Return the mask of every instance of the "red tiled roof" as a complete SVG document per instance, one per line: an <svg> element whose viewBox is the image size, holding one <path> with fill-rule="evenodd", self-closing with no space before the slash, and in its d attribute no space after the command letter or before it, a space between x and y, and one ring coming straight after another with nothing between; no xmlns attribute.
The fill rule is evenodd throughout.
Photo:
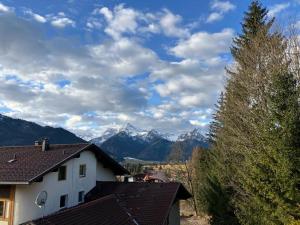
<svg viewBox="0 0 300 225"><path fill-rule="evenodd" d="M166 221L173 203L177 200L186 199L191 197L190 193L186 190L182 184L174 182L170 183L151 183L131 182L127 183L119 182L97 182L97 186L90 192L86 196L86 201L92 200L103 197L108 195L115 194L117 199L119 200L119 204L129 212L136 220L138 224L143 225L163 225Z"/></svg>
<svg viewBox="0 0 300 225"><path fill-rule="evenodd" d="M117 200L114 195L108 195L108 196L71 208L65 210L37 220L24 223L23 225L138 225L134 220L119 204Z"/></svg>
<svg viewBox="0 0 300 225"><path fill-rule="evenodd" d="M46 151L42 151L40 146L31 146L9 147L0 147L0 184L9 183L28 183L36 181L46 174L56 169L70 159L80 155L80 153L88 150L94 152L98 160L102 162L106 166L110 168L118 175L128 174L128 171L125 169L99 148L92 144L83 143L81 144L55 145L50 145L50 149ZM12 162L8 161L12 160Z"/></svg>

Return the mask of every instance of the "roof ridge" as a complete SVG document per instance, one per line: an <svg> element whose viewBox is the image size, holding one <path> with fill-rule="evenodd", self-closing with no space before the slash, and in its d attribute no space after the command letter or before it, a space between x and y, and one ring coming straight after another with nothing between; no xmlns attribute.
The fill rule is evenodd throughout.
<svg viewBox="0 0 300 225"><path fill-rule="evenodd" d="M38 147L40 146L32 145L14 145L16 146L11 145L13 146L0 146L0 150L4 148L22 148L27 147L25 148L30 147ZM82 142L78 143L74 143L66 144L51 144L51 146L63 146L74 145L91 144L87 142L86 143Z"/></svg>

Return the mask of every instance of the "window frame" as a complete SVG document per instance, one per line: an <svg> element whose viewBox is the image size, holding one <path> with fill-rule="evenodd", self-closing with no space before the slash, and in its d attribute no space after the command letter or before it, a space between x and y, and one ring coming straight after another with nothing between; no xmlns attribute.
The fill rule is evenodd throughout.
<svg viewBox="0 0 300 225"><path fill-rule="evenodd" d="M58 181L63 181L67 180L67 166L60 166L58 169ZM62 178L61 175L62 177L61 173L61 169L64 168L64 175Z"/></svg>
<svg viewBox="0 0 300 225"><path fill-rule="evenodd" d="M9 217L7 217L7 210L11 210L6 207L9 207L9 203L8 205L9 200L7 199L0 199L0 202L3 202L3 214L4 215L0 216L0 221L9 221Z"/></svg>
<svg viewBox="0 0 300 225"><path fill-rule="evenodd" d="M83 191L79 191L78 194L78 203L83 203L84 201L85 192ZM82 198L80 202L80 196Z"/></svg>
<svg viewBox="0 0 300 225"><path fill-rule="evenodd" d="M60 198L60 204L59 205L60 209L62 209L67 208L68 204L68 194L63 194L65 195L61 195ZM64 206L62 206L62 205L61 202L62 204L62 199L64 196Z"/></svg>
<svg viewBox="0 0 300 225"><path fill-rule="evenodd" d="M87 169L87 168L86 164L80 164L79 167L79 177L81 178L86 177ZM82 172L84 173L81 173Z"/></svg>

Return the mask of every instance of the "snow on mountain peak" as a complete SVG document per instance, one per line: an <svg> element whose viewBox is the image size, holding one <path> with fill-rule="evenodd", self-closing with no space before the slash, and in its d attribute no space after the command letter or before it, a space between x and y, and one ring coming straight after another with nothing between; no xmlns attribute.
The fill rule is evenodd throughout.
<svg viewBox="0 0 300 225"><path fill-rule="evenodd" d="M137 136L141 135L145 133L147 133L147 131L137 128L131 124L129 123L126 124L126 125L119 130L119 132L124 132L131 136Z"/></svg>
<svg viewBox="0 0 300 225"><path fill-rule="evenodd" d="M119 129L113 128L108 128L108 129L104 131L100 137L92 139L91 142L97 145L99 145L103 143L105 141L119 132Z"/></svg>
<svg viewBox="0 0 300 225"><path fill-rule="evenodd" d="M193 139L203 142L204 141L206 141L206 139L201 133L200 129L195 128L195 129L179 136L177 140L177 141L181 141Z"/></svg>
<svg viewBox="0 0 300 225"><path fill-rule="evenodd" d="M145 141L150 142L156 139L162 138L171 141L179 141L190 140L192 139L197 140L201 142L205 142L206 138L202 135L200 129L195 129L186 133L182 134L178 136L173 134L161 133L158 131L154 129L148 130L144 130L136 127L129 123L127 123L122 127L118 129L116 128L110 128L105 131L100 137L92 139L91 142L97 144L101 144L108 139L121 132L123 132L129 136L136 138L141 139Z"/></svg>

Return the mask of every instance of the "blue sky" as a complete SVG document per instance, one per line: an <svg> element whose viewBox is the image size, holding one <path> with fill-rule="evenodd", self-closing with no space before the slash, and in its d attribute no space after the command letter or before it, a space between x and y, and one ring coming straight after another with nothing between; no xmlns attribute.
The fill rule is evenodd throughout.
<svg viewBox="0 0 300 225"><path fill-rule="evenodd" d="M224 67L233 65L229 50L232 38L240 32L240 24L250 1L216 0L198 1L200 0L144 1L132 0L124 1L104 0L94 1L90 0L48 1L29 0L25 1L0 0L0 113L36 122L45 125L62 126L87 139L98 136L107 128L121 126L129 122L143 129L157 129L162 132L178 134L197 127L206 131L218 96L224 85L226 78ZM280 27L284 28L293 22L300 30L300 0L285 1L279 0L261 1L269 10L269 17L275 16Z"/></svg>

